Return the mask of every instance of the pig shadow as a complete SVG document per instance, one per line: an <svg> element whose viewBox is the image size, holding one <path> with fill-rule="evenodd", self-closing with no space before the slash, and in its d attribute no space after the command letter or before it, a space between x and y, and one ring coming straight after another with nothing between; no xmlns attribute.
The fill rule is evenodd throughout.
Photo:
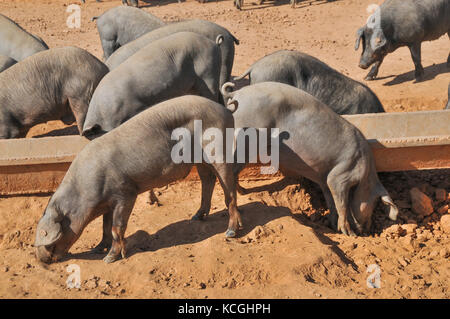
<svg viewBox="0 0 450 319"><path fill-rule="evenodd" d="M200 221L184 220L173 223L164 227L152 235L143 230L139 230L126 238L127 244L127 258L139 253L152 252L165 248L182 245L198 243L218 234L224 235L228 224L228 211L222 210L206 217L204 221ZM244 229L238 231L238 238L229 240L239 240L247 235L258 226L262 226L274 220L288 216L300 224L311 228L321 243L330 247L333 252L346 264L351 265L354 269L358 269L352 260L348 258L345 254L338 246L339 243L333 241L325 235L333 231L331 229L309 222L306 217L293 215L289 208L281 206L269 206L260 202L252 202L239 207L244 225ZM100 254L89 251L80 253L70 254L64 258L61 262L72 259L95 260L103 259L106 253ZM281 187L278 183L275 189Z"/></svg>
<svg viewBox="0 0 450 319"><path fill-rule="evenodd" d="M225 210L208 216L204 221L198 221L184 220L169 225L161 229L154 234L150 235L146 231L140 230L136 232L127 238L127 256L130 257L141 252L154 251L165 248L181 245L197 243L216 235L225 233L228 223L228 214ZM260 202L254 202L244 205L238 207L242 215L242 220L245 228L239 231L237 240L246 236L254 229L258 226L262 226L274 220L288 216L302 225L310 227L315 235L322 244L329 246L331 249L345 264L350 265L356 270L357 266L338 246L339 243L333 241L325 235L333 231L327 228L311 223L303 216L298 217L293 214L289 208L281 206L269 206Z"/></svg>
<svg viewBox="0 0 450 319"><path fill-rule="evenodd" d="M49 137L60 136L75 135L79 135L79 133L78 129L76 125L74 125L60 129L56 129L46 133L39 135L33 136L33 138Z"/></svg>
<svg viewBox="0 0 450 319"><path fill-rule="evenodd" d="M202 221L184 220L168 225L151 235L146 232L141 230L136 232L127 238L127 244L129 248L128 257L143 251L156 251L164 248L181 245L197 243L216 235L221 234L225 234L228 224L228 213L226 209L208 216ZM274 220L287 216L292 216L291 211L285 207L273 207L265 205L259 202L252 202L238 207L245 227L237 232L238 238L244 237L250 233L255 227L264 225Z"/></svg>
<svg viewBox="0 0 450 319"><path fill-rule="evenodd" d="M395 78L390 81L383 84L385 86L391 86L399 84L410 81L414 81L416 83L425 82L434 79L437 75L446 73L450 73L450 68L448 67L446 62L443 63L430 65L424 68L424 75L422 79L418 81L415 80L414 72L415 73L414 69L411 71L395 76Z"/></svg>

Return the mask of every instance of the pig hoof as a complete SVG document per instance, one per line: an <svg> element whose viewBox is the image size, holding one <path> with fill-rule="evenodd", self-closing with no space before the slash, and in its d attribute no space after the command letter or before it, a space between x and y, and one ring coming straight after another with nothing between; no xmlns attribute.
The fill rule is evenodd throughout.
<svg viewBox="0 0 450 319"><path fill-rule="evenodd" d="M338 227L338 231L341 231L344 235L349 236L357 236L351 228L348 222L343 225L341 225Z"/></svg>
<svg viewBox="0 0 450 319"><path fill-rule="evenodd" d="M111 243L107 244L106 243L100 242L97 246L91 249L91 252L98 254L104 253L111 245Z"/></svg>
<svg viewBox="0 0 450 319"><path fill-rule="evenodd" d="M421 82L424 80L424 74L423 72L421 73L415 74L415 81L416 83Z"/></svg>
<svg viewBox="0 0 450 319"><path fill-rule="evenodd" d="M154 204L156 207L160 207L163 205L158 201L152 201L151 200L147 201L148 204L153 206Z"/></svg>
<svg viewBox="0 0 450 319"><path fill-rule="evenodd" d="M336 214L330 213L328 216L328 220L331 228L337 231L338 230L337 227L337 218Z"/></svg>
<svg viewBox="0 0 450 319"><path fill-rule="evenodd" d="M204 220L207 214L206 214L203 212L197 212L192 218L191 220L202 220L200 221Z"/></svg>
<svg viewBox="0 0 450 319"><path fill-rule="evenodd" d="M234 230L228 229L225 235L226 235L227 238L234 238L236 236L236 232Z"/></svg>
<svg viewBox="0 0 450 319"><path fill-rule="evenodd" d="M363 79L367 81L371 81L375 80L376 77L372 75L368 75Z"/></svg>
<svg viewBox="0 0 450 319"><path fill-rule="evenodd" d="M111 263L112 263L120 259L120 255L112 255L108 254L107 256L103 258L103 261L108 264Z"/></svg>

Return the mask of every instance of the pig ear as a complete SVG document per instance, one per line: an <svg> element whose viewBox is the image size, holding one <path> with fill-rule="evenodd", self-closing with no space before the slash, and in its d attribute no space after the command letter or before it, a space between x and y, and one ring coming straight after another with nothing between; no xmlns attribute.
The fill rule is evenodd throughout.
<svg viewBox="0 0 450 319"><path fill-rule="evenodd" d="M377 28L375 30L374 28L374 33L371 39L371 45L373 49L380 48L378 47L383 47L386 43L387 41L382 30L383 29Z"/></svg>
<svg viewBox="0 0 450 319"><path fill-rule="evenodd" d="M53 209L50 213L48 210L41 219L38 224L36 234L36 238L34 246L36 247L41 246L48 246L53 244L62 237L62 229L61 222L63 217L62 214L58 214Z"/></svg>
<svg viewBox="0 0 450 319"><path fill-rule="evenodd" d="M397 219L398 212L398 208L394 203L392 199L389 195L380 196L383 203L389 207L389 218L394 221Z"/></svg>
<svg viewBox="0 0 450 319"><path fill-rule="evenodd" d="M395 204L387 191L382 184L378 181L377 188L377 192L379 196L380 196L382 201L389 209L389 217L390 219L395 221L397 218L398 212L398 208Z"/></svg>
<svg viewBox="0 0 450 319"><path fill-rule="evenodd" d="M364 34L364 29L362 26L357 32L356 36L355 49L356 50L360 49L359 48L360 42Z"/></svg>

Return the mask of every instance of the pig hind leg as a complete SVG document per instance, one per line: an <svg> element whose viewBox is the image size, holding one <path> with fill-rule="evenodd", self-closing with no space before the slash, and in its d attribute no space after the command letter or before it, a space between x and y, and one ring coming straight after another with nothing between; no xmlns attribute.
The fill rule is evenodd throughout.
<svg viewBox="0 0 450 319"><path fill-rule="evenodd" d="M421 43L419 42L415 43L409 47L412 59L414 63L415 67L415 79L417 80L421 80L423 76L424 72L423 67L421 63Z"/></svg>
<svg viewBox="0 0 450 319"><path fill-rule="evenodd" d="M201 202L201 206L197 212L192 218L192 220L202 220L209 214L211 206L211 200L216 180L216 176L212 170L204 165L197 165L197 170L201 180L202 189Z"/></svg>
<svg viewBox="0 0 450 319"><path fill-rule="evenodd" d="M97 253L102 253L107 249L111 247L112 243L112 227L113 213L114 212L110 211L103 215L103 233L101 242L95 247L92 250L92 252Z"/></svg>
<svg viewBox="0 0 450 319"><path fill-rule="evenodd" d="M219 93L219 82L218 78L204 78L206 79L198 78L193 87L193 90L199 95L212 100L220 103L222 102L221 97L223 97Z"/></svg>
<svg viewBox="0 0 450 319"><path fill-rule="evenodd" d="M112 240L112 244L110 249L107 255L103 260L107 263L111 263L121 258L125 258L126 254L126 243L124 237L129 217L131 213L137 196L135 194L131 196L130 194L131 198L123 199L118 201L115 206L112 215L112 224L111 228Z"/></svg>
<svg viewBox="0 0 450 319"><path fill-rule="evenodd" d="M235 176L233 173L232 165L224 163L222 164L215 164L214 167L216 171L225 196L225 203L228 209L229 215L230 216L228 228L226 232L226 237L235 237L237 230L242 228L243 224L242 221L241 216L237 208L236 180Z"/></svg>
<svg viewBox="0 0 450 319"><path fill-rule="evenodd" d="M114 40L110 40L102 39L101 41L103 52L103 60L105 61L121 46L118 46L115 39Z"/></svg>
<svg viewBox="0 0 450 319"><path fill-rule="evenodd" d="M76 120L78 129L80 134L83 132L83 126L85 119L89 103L87 103L81 99L75 98L70 97L69 100L70 107L74 116Z"/></svg>

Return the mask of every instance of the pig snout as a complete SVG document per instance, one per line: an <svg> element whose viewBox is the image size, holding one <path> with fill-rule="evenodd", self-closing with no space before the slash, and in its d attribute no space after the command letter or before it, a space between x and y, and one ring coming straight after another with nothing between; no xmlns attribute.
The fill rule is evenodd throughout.
<svg viewBox="0 0 450 319"><path fill-rule="evenodd" d="M371 54L364 51L360 59L359 63L359 67L363 69L365 69L369 68L369 66L375 62L376 58Z"/></svg>
<svg viewBox="0 0 450 319"><path fill-rule="evenodd" d="M359 65L359 67L363 69L366 69L370 66L366 63L364 63L360 62Z"/></svg>
<svg viewBox="0 0 450 319"><path fill-rule="evenodd" d="M94 126L88 126L83 129L82 136L83 136L90 140L94 139L98 137L99 137L107 132L103 130L101 126L97 124L92 125Z"/></svg>
<svg viewBox="0 0 450 319"><path fill-rule="evenodd" d="M36 248L36 257L39 261L44 263L49 264L56 260L55 256L53 255L53 251L54 247L39 246L37 247Z"/></svg>

